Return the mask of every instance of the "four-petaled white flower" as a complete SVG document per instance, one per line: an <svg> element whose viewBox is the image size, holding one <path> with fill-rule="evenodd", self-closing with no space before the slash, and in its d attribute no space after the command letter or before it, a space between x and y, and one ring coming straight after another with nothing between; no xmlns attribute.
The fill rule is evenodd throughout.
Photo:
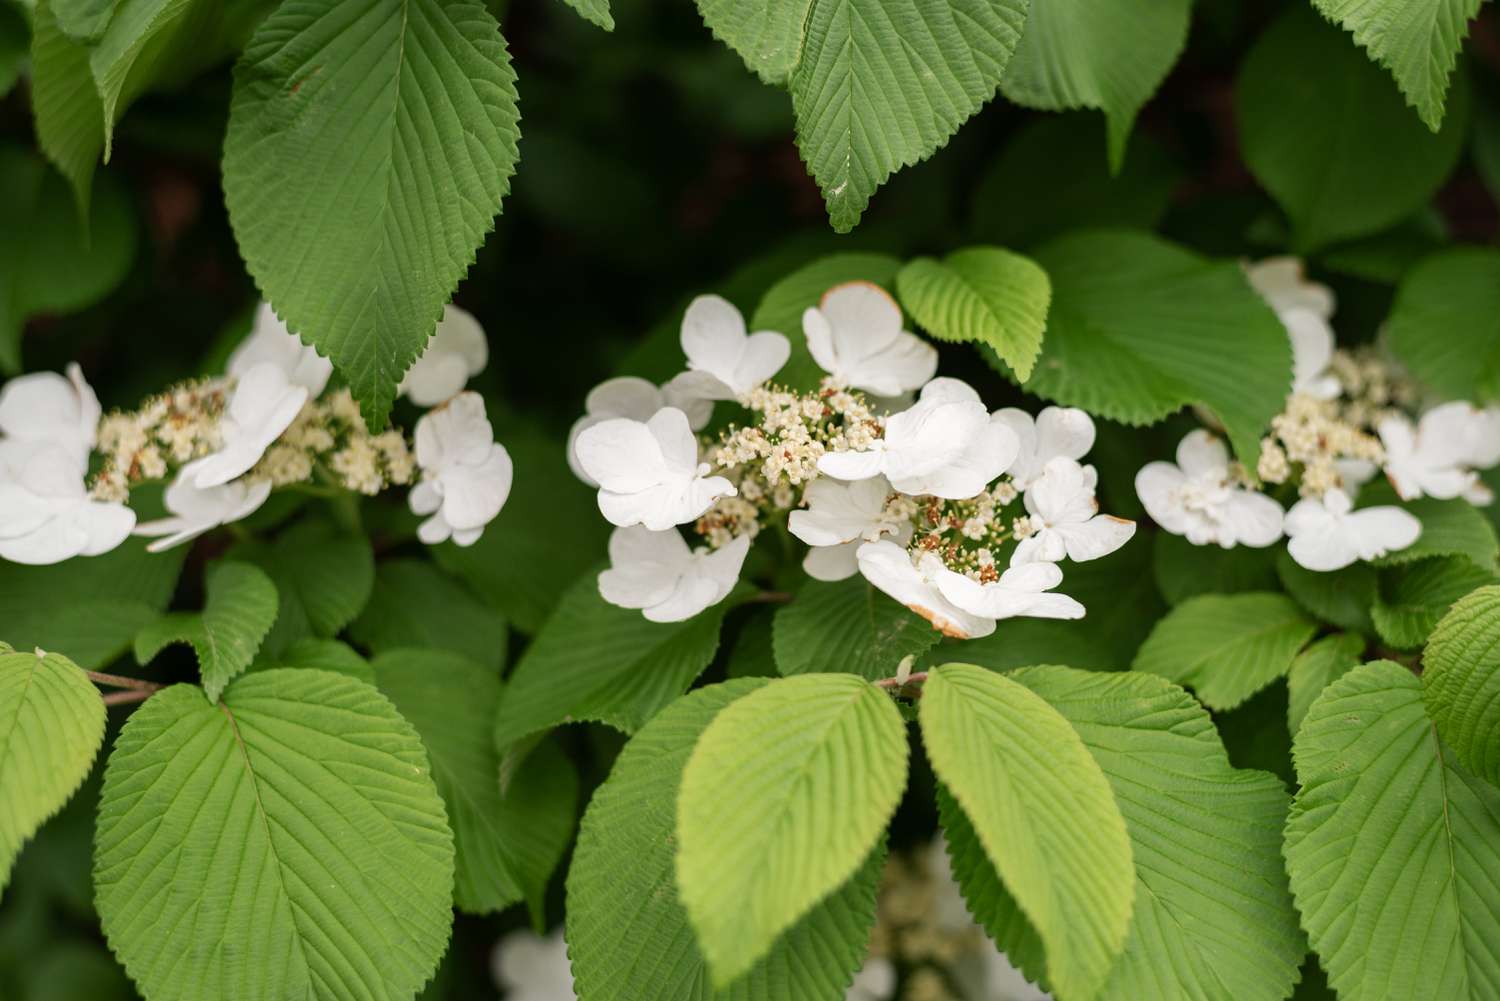
<svg viewBox="0 0 1500 1001"><path fill-rule="evenodd" d="M1377 428L1385 450L1384 470L1399 495L1406 500L1427 496L1443 499L1463 497L1476 504L1489 504L1494 497L1475 471L1500 463L1500 408L1479 409L1464 400L1439 405L1423 414L1415 427L1406 417L1394 416L1384 419Z"/></svg>
<svg viewBox="0 0 1500 1001"><path fill-rule="evenodd" d="M767 331L748 334L743 316L735 306L718 295L700 295L691 302L685 313L680 336L689 371L672 381L683 394L707 400L738 399L774 376L790 357L790 343L783 334Z"/></svg>
<svg viewBox="0 0 1500 1001"><path fill-rule="evenodd" d="M585 399L585 414L574 423L570 432L567 448L568 463L576 476L590 486L597 487L598 483L583 469L576 452L577 439L583 431L611 418L624 418L645 422L666 406L676 407L684 412L692 430L701 430L712 417L713 401L692 396L679 390L680 382L686 373L658 388L645 379L629 376L612 378L596 386Z"/></svg>
<svg viewBox="0 0 1500 1001"><path fill-rule="evenodd" d="M885 290L871 282L855 281L834 286L824 294L818 306L806 309L801 320L811 356L831 376L836 385L855 388L883 397L894 397L920 388L935 376L938 360L936 348L902 328L902 310Z"/></svg>
<svg viewBox="0 0 1500 1001"><path fill-rule="evenodd" d="M735 495L736 489L724 476L707 477L710 465L699 462L698 445L683 411L668 406L644 422L623 418L609 419L584 430L576 440L576 454L585 472L600 485L597 504L607 520L620 527L641 524L655 532L696 520L720 497Z"/></svg>
<svg viewBox="0 0 1500 1001"><path fill-rule="evenodd" d="M418 537L429 546L451 538L460 546L469 546L479 539L485 526L498 515L507 500L513 477L513 464L505 448L494 440L482 398L475 392L462 392L444 405L423 416L415 427L415 456L424 478L409 492L409 508L417 515L431 515L418 527Z"/></svg>
<svg viewBox="0 0 1500 1001"><path fill-rule="evenodd" d="M1008 467L1007 472L1018 489L1025 491L1037 477L1041 476L1047 463L1058 456L1080 461L1094 445L1096 431L1092 418L1081 409L1051 406L1044 408L1035 418L1019 408L1005 408L995 412L994 419L1010 428L1018 438L1019 450L1016 460Z"/></svg>
<svg viewBox="0 0 1500 1001"><path fill-rule="evenodd" d="M1333 489L1325 493L1321 499L1303 498L1288 511L1285 520L1285 529L1289 538L1288 552L1297 563L1310 570L1324 572L1341 569L1357 561L1368 561L1413 544L1422 532L1421 522L1407 511L1395 506L1379 506L1354 510L1350 497L1341 490Z"/></svg>
<svg viewBox="0 0 1500 1001"><path fill-rule="evenodd" d="M230 355L226 371L229 376L241 380L257 365L270 363L281 370L289 383L306 388L309 398L315 398L324 390L332 372L332 363L289 331L269 303L262 302L258 308L251 332Z"/></svg>
<svg viewBox="0 0 1500 1001"><path fill-rule="evenodd" d="M750 546L750 536L740 536L716 550L691 550L675 527L657 532L637 525L615 528L608 544L611 566L597 577L600 592L606 601L623 608L641 609L645 618L659 623L686 620L726 598L736 583Z"/></svg>
<svg viewBox="0 0 1500 1001"><path fill-rule="evenodd" d="M892 488L884 476L848 483L828 477L819 477L808 484L802 497L808 508L792 512L789 517L789 528L792 534L811 547L804 559L803 568L814 579L829 581L843 580L858 573L857 549L866 541L875 541L889 534L904 547L914 531L909 521L895 522L885 517L885 507Z"/></svg>
<svg viewBox="0 0 1500 1001"><path fill-rule="evenodd" d="M914 406L887 419L884 435L867 450L829 453L822 456L817 467L822 473L852 482L883 474L897 491L913 495L929 494L946 499L967 499L979 493L1014 461L1020 448L1016 434L998 419L992 419L975 391L961 380L940 377L926 384Z"/></svg>
<svg viewBox="0 0 1500 1001"><path fill-rule="evenodd" d="M1215 543L1226 549L1241 544L1258 548L1272 545L1281 536L1284 510L1270 497L1237 484L1231 474L1229 452L1222 441L1202 429L1188 433L1177 447L1177 465L1162 461L1150 462L1138 472L1135 480L1136 492L1154 521L1169 533L1186 536L1195 546Z"/></svg>
<svg viewBox="0 0 1500 1001"><path fill-rule="evenodd" d="M485 333L475 317L463 309L450 304L446 308L423 352L406 372L398 388L398 394L406 396L418 406L433 407L450 399L463 390L469 379L483 371L488 361L488 347Z"/></svg>
<svg viewBox="0 0 1500 1001"><path fill-rule="evenodd" d="M123 504L97 501L89 498L77 453L70 445L49 440L17 444L0 457L0 558L19 563L37 565L57 563L78 556L95 556L112 550L125 540L135 523L135 514Z"/></svg>
<svg viewBox="0 0 1500 1001"><path fill-rule="evenodd" d="M1057 457L1048 462L1041 476L1034 480L1023 498L1034 532L1019 543L1010 560L1012 567L1035 562L1056 563L1066 557L1076 562L1097 559L1117 550L1132 538L1136 529L1135 522L1099 513L1095 493L1098 472L1092 466L1084 467L1071 458Z"/></svg>
<svg viewBox="0 0 1500 1001"><path fill-rule="evenodd" d="M517 930L506 935L497 945L492 955L492 970L496 982L505 992L505 1001L575 1001L573 980L563 932L560 928L547 937L540 936L528 929Z"/></svg>
<svg viewBox="0 0 1500 1001"><path fill-rule="evenodd" d="M194 482L198 488L205 489L229 483L253 468L268 448L293 422L309 397L310 391L306 385L293 382L282 368L271 362L260 362L251 366L240 375L220 421L221 447L218 451L196 463Z"/></svg>
<svg viewBox="0 0 1500 1001"><path fill-rule="evenodd" d="M163 536L146 547L151 552L160 552L188 541L217 527L241 520L256 511L269 496L272 486L270 480L241 478L216 487L199 488L195 482L199 464L205 460L197 460L182 467L174 481L164 492L163 502L171 516L137 525L133 534L149 537Z"/></svg>
<svg viewBox="0 0 1500 1001"><path fill-rule="evenodd" d="M856 974L852 983L846 993L845 1001L888 1001L893 998L896 986L896 976L894 967L889 960L882 957L869 957Z"/></svg>
<svg viewBox="0 0 1500 1001"><path fill-rule="evenodd" d="M69 363L65 376L51 372L33 373L10 380L0 390L0 457L9 452L17 462L37 444L46 443L59 447L75 457L82 469L86 469L89 455L97 440L98 427L102 411L98 399L76 363Z"/></svg>

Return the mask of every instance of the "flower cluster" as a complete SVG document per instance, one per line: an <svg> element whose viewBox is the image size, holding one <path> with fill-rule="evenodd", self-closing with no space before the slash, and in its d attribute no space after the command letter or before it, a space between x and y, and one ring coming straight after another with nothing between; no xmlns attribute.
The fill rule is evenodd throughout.
<svg viewBox="0 0 1500 1001"><path fill-rule="evenodd" d="M1151 462L1137 473L1136 490L1148 512L1161 527L1199 545L1267 547L1287 536L1289 553L1303 568L1329 572L1412 545L1421 534L1421 522L1404 509L1390 505L1355 508L1360 489L1382 471L1402 499L1463 497L1478 505L1493 500L1477 472L1500 463L1500 406L1482 410L1465 401L1437 403L1413 420L1422 399L1417 388L1396 365L1374 349L1336 350L1331 322L1336 302L1330 289L1305 279L1300 260L1276 257L1247 267L1249 281L1280 319L1290 339L1294 361L1291 393L1262 443L1255 473L1264 485L1295 484L1299 500L1288 510L1257 486L1246 470L1231 462L1226 446L1208 430L1193 431L1179 444L1175 463Z"/></svg>
<svg viewBox="0 0 1500 1001"><path fill-rule="evenodd" d="M840 580L859 574L952 637L988 636L1000 619L1018 616L1078 618L1084 606L1053 590L1062 582L1061 562L1097 559L1120 548L1134 535L1134 523L1098 513L1095 469L1080 463L1094 442L1094 425L1083 411L1049 407L1036 417L1012 408L991 413L973 389L957 379L936 377L937 355L931 346L903 328L900 307L879 286L854 281L834 287L802 315L808 353L828 373L816 390L798 392L772 381L791 353L788 338L776 332L749 333L739 311L717 296L700 296L687 310L680 336L688 370L659 388L639 380L612 380L593 391L569 444L569 460L582 478L598 488L599 509L617 527L610 545L611 566L598 579L604 598L659 622L685 619L723 599L734 587L751 542L767 525L780 524L809 547L802 566L816 580ZM716 435L695 435L711 422L713 403L735 401L749 420L729 424ZM691 548L677 527L690 525L702 544Z"/></svg>
<svg viewBox="0 0 1500 1001"><path fill-rule="evenodd" d="M12 380L0 393L0 557L23 563L49 563L106 552L133 534L156 538L147 549L158 552L255 513L276 488L297 486L374 495L389 487L416 483L409 500L414 513L429 516L417 532L422 541L472 544L503 507L513 476L508 454L493 438L480 396L462 389L488 360L484 333L470 315L449 306L426 350L407 373L399 390L420 405L433 407L415 426L415 451L399 429L370 433L348 388L329 388L333 365L287 330L268 305L260 305L250 334L230 355L224 375L183 383L149 399L137 410L101 415L101 407L75 364L65 377L45 372ZM138 524L127 503L135 485L167 479L165 518Z"/></svg>

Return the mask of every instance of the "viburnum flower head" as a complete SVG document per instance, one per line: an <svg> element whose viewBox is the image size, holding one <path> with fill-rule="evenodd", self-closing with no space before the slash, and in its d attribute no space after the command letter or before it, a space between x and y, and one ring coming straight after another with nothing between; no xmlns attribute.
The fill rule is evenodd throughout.
<svg viewBox="0 0 1500 1001"><path fill-rule="evenodd" d="M1052 459L1062 457L1079 461L1093 448L1096 432L1092 418L1082 409L1048 406L1034 417L1019 408L1005 408L995 412L993 419L1011 429L1018 439L1019 449L1017 457L1007 471L1018 490L1026 490Z"/></svg>
<svg viewBox="0 0 1500 1001"><path fill-rule="evenodd" d="M406 396L415 404L422 407L434 407L452 398L464 389L469 379L483 371L488 362L488 343L484 332L474 315L450 303L445 309L423 352L406 372L398 388L398 394Z"/></svg>
<svg viewBox="0 0 1500 1001"><path fill-rule="evenodd" d="M197 460L182 467L174 481L164 492L163 501L170 516L137 525L133 534L149 537L161 536L146 547L151 552L160 552L191 540L217 527L235 522L247 517L259 508L269 496L272 486L270 480L241 478L219 486L201 488L196 485L196 476L202 460Z"/></svg>
<svg viewBox="0 0 1500 1001"><path fill-rule="evenodd" d="M1214 543L1228 549L1241 544L1258 548L1269 546L1281 537L1284 511L1272 498L1238 484L1232 474L1228 450L1222 440L1201 429L1190 432L1180 443L1176 452L1177 464L1161 461L1149 463L1138 472L1134 486L1149 515L1166 531L1184 536L1195 545Z"/></svg>
<svg viewBox="0 0 1500 1001"><path fill-rule="evenodd" d="M479 539L485 526L501 512L512 486L513 464L505 447L495 442L482 397L467 390L422 417L415 427L415 456L423 478L410 492L408 502L413 513L430 517L418 527L418 537L429 546L451 538L459 546L471 545Z"/></svg>
<svg viewBox="0 0 1500 1001"><path fill-rule="evenodd" d="M872 478L848 483L828 477L819 477L808 484L802 496L807 508L794 511L789 515L789 529L793 535L811 547L803 562L803 569L814 579L829 581L844 580L858 573L857 549L865 542L891 535L903 547L914 532L909 521L893 522L885 517L886 503L892 492L891 485L883 475Z"/></svg>
<svg viewBox="0 0 1500 1001"><path fill-rule="evenodd" d="M752 540L743 534L716 550L692 550L675 527L656 532L636 525L614 529L609 542L610 568L600 573L597 584L605 600L619 607L642 610L644 617L655 622L683 621L720 602L729 594L737 581Z"/></svg>
<svg viewBox="0 0 1500 1001"><path fill-rule="evenodd" d="M81 367L71 362L66 368L66 377L52 372L33 373L10 380L0 390L0 455L9 452L18 457L39 443L50 443L72 454L85 469L89 454L97 440L98 428L102 411L97 397L82 375Z"/></svg>
<svg viewBox="0 0 1500 1001"><path fill-rule="evenodd" d="M1020 541L1009 562L1012 567L1034 562L1057 563L1065 557L1076 562L1098 559L1119 549L1134 536L1135 522L1099 513L1095 493L1098 472L1091 466L1083 467L1073 459L1059 456L1049 461L1040 477L1036 478L1023 495L1033 533Z"/></svg>
<svg viewBox="0 0 1500 1001"><path fill-rule="evenodd" d="M873 283L857 281L836 285L824 294L818 306L805 310L801 321L811 357L831 376L836 385L858 389L882 397L895 397L918 389L934 377L939 360L935 347L903 328L901 309L888 292Z"/></svg>
<svg viewBox="0 0 1500 1001"><path fill-rule="evenodd" d="M292 423L309 397L310 391L306 385L292 382L284 370L274 362L260 362L251 366L240 375L220 421L221 448L217 452L197 462L193 482L200 490L223 485L243 475L256 465L269 447Z"/></svg>
<svg viewBox="0 0 1500 1001"><path fill-rule="evenodd" d="M1488 468L1500 462L1500 408L1479 409L1464 400L1442 404L1424 413L1416 425L1403 416L1386 417L1377 428L1386 453L1384 471L1402 499L1409 500L1427 496L1443 499L1463 497L1476 504L1489 504L1494 497L1474 470Z"/></svg>
<svg viewBox="0 0 1500 1001"><path fill-rule="evenodd" d="M967 499L979 493L1017 458L1020 446L1016 434L1001 421L992 419L976 392L961 380L940 377L926 384L913 407L887 418L884 435L867 450L828 453L819 458L818 471L849 482L884 475L895 490L912 495L930 494L945 499Z"/></svg>
<svg viewBox="0 0 1500 1001"><path fill-rule="evenodd" d="M1320 572L1336 571L1361 560L1368 561L1407 547L1416 541L1422 530L1420 520L1397 506L1378 506L1355 510L1349 495L1334 488L1319 498L1303 498L1288 511L1285 520L1289 554L1301 567Z"/></svg>
<svg viewBox="0 0 1500 1001"><path fill-rule="evenodd" d="M0 558L19 563L37 565L57 563L78 556L93 556L108 552L125 540L135 523L135 514L123 504L90 499L74 444L38 440L20 444L0 457Z"/></svg>
<svg viewBox="0 0 1500 1001"><path fill-rule="evenodd" d="M735 306L718 295L700 295L692 301L685 312L680 337L689 371L673 381L678 390L685 394L708 400L738 399L770 379L783 367L790 355L790 343L783 334L767 331L748 334L742 314Z"/></svg>
<svg viewBox="0 0 1500 1001"><path fill-rule="evenodd" d="M673 406L683 411L693 431L700 430L710 421L713 410L713 401L692 396L679 391L680 380L692 373L686 373L659 387L644 379L630 376L612 378L596 386L585 399L585 414L574 423L568 439L567 456L570 467L579 479L595 488L599 484L584 470L577 456L576 445L579 435L585 430L611 418L625 418L642 422L647 421L664 407Z"/></svg>
<svg viewBox="0 0 1500 1001"><path fill-rule="evenodd" d="M332 373L332 363L289 331L269 303L262 302L258 308L251 332L233 351L228 360L227 375L241 381L256 365L271 364L281 370L290 384L306 388L309 398L315 398L322 393Z"/></svg>
<svg viewBox="0 0 1500 1001"><path fill-rule="evenodd" d="M708 476L710 465L699 462L698 445L683 411L668 406L644 422L624 418L608 419L581 432L576 443L576 454L586 474L599 484L598 506L609 522L620 527L640 524L656 532L694 521L720 497L736 495L736 488L723 476Z"/></svg>

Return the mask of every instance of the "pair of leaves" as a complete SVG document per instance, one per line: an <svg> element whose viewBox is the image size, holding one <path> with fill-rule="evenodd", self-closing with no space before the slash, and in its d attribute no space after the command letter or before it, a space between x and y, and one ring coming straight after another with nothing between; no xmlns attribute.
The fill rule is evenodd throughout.
<svg viewBox="0 0 1500 1001"><path fill-rule="evenodd" d="M191 644L198 658L203 687L210 702L217 703L223 690L233 679L249 667L278 614L278 593L275 584L263 571L248 563L225 561L213 565L206 574L206 597L203 612L170 612L143 628L135 637L135 660L147 665L165 646L179 642Z"/></svg>

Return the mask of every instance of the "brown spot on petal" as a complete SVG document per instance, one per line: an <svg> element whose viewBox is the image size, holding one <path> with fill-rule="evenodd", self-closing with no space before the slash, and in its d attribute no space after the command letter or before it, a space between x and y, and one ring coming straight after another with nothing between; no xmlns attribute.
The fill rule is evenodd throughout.
<svg viewBox="0 0 1500 1001"><path fill-rule="evenodd" d="M970 638L969 634L953 622L933 611L914 604L908 604L906 607L930 622L932 626L946 636L957 639L966 639Z"/></svg>
<svg viewBox="0 0 1500 1001"><path fill-rule="evenodd" d="M866 280L856 280L838 284L828 289L820 299L819 304L820 308L825 304L829 296L842 289L854 286L864 286L878 293L886 299L892 307L899 311L899 306L891 295L882 286Z"/></svg>

